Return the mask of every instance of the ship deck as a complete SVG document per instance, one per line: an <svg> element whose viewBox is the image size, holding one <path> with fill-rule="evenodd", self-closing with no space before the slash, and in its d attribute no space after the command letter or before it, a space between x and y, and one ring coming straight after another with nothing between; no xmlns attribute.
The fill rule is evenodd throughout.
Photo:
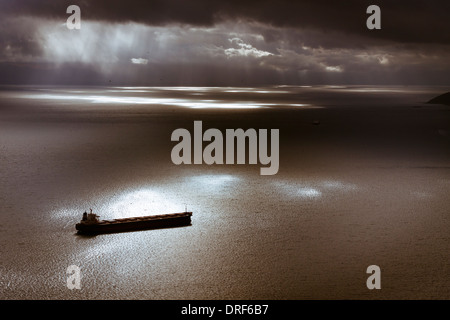
<svg viewBox="0 0 450 320"><path fill-rule="evenodd" d="M175 218L190 217L192 214L192 212L184 212L180 213L177 213L165 214L146 216L137 217L121 218L109 220L100 220L97 225L122 224L121 223L141 222L154 220L169 219Z"/></svg>

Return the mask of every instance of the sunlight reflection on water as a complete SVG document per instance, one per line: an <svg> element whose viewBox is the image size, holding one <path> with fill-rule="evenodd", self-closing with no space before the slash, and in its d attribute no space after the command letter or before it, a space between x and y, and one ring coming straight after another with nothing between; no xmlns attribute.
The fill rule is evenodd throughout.
<svg viewBox="0 0 450 320"><path fill-rule="evenodd" d="M131 191L125 192L107 205L105 212L107 212L114 218L130 217L179 212L183 211L183 204L175 203L173 199L165 193L165 192L149 188L142 188Z"/></svg>
<svg viewBox="0 0 450 320"><path fill-rule="evenodd" d="M84 96L70 95L46 94L41 95L29 95L28 98L35 99L64 100L70 100L74 101L79 100L85 100L94 103L99 103L106 104L110 103L115 104L129 104L152 105L167 105L184 107L196 109L208 108L215 109L254 109L258 108L282 106L293 107L300 107L319 108L308 104L296 103L262 103L255 101L230 101L206 99L174 99L170 98L138 97L120 97L96 95L88 95Z"/></svg>
<svg viewBox="0 0 450 320"><path fill-rule="evenodd" d="M218 191L225 187L233 185L235 183L239 182L240 178L234 175L200 175L198 176L190 177L188 181L192 184L192 187L196 188L200 187L201 188L206 188L212 191Z"/></svg>
<svg viewBox="0 0 450 320"><path fill-rule="evenodd" d="M283 194L293 196L291 197L298 198L313 199L322 197L335 192L348 192L356 190L358 188L355 184L334 180L329 180L321 181L314 183L303 183L284 181L280 180L273 183L274 187Z"/></svg>
<svg viewBox="0 0 450 320"><path fill-rule="evenodd" d="M290 91L282 91L269 88L266 90L247 88L218 88L198 87L194 88L176 87L157 88L157 87L117 87L113 89L103 90L81 90L53 89L51 93L40 93L17 96L23 98L49 100L74 101L85 101L97 104L118 104L141 105L160 105L175 106L194 109L251 109L277 107L310 108L321 108L321 107L305 103L300 103L296 97L293 101L284 101L280 102L266 101L261 96L261 94L284 94L288 95ZM252 98L237 99L232 95L238 93L250 94ZM172 90L177 97L166 97ZM218 100L216 94L222 94ZM195 98L200 96L205 98L203 99Z"/></svg>
<svg viewBox="0 0 450 320"><path fill-rule="evenodd" d="M83 201L76 207L71 208L69 207L52 212L55 219L61 219L74 218L78 221L81 217L83 211L87 211L91 208L102 220L151 215L174 213L192 210L192 205L198 205L192 196L198 194L207 194L210 196L222 196L231 192L243 181L240 177L234 175L224 174L202 174L204 175L189 176L177 181L177 183L169 183L162 185L155 186L151 185L144 185L129 189L117 194L114 193L98 195L94 198ZM95 202L99 199L103 199L99 202ZM70 221L68 225L74 222Z"/></svg>

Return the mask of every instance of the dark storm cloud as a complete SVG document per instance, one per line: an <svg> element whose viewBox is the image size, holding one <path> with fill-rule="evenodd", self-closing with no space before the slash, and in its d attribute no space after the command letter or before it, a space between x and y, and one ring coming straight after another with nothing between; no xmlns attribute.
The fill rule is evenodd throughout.
<svg viewBox="0 0 450 320"><path fill-rule="evenodd" d="M240 1L174 0L152 1L136 0L118 1L112 0L80 1L52 0L0 0L0 83L122 84L128 85L240 85L275 84L363 84L450 83L450 34L446 16L450 10L450 1L358 0L335 1L315 0L296 1L276 0ZM70 30L66 27L67 7L73 3L81 7L82 26L80 30ZM366 26L367 8L371 3L381 6L381 30L368 30Z"/></svg>
<svg viewBox="0 0 450 320"><path fill-rule="evenodd" d="M421 0L348 0L344 1L328 0L305 0L301 1L283 0L228 0L222 1L200 0L156 0L151 1L137 0L118 1L114 0L80 1L30 0L9 1L5 0L0 3L0 11L2 15L27 15L56 18L64 16L66 8L72 4L80 5L84 19L123 23L131 21L151 25L162 25L174 23L188 24L198 26L210 26L228 20L244 19L278 27L307 28L331 32L362 35L366 37L403 42L441 43L446 44L450 42L450 29L447 16L450 12L450 2L446 0L427 1ZM371 4L380 5L382 13L382 30L368 32L365 23L367 17L366 8Z"/></svg>
<svg viewBox="0 0 450 320"><path fill-rule="evenodd" d="M18 58L22 61L25 60L31 60L41 55L42 52L39 41L34 35L34 30L35 24L32 20L19 18L14 20L7 17L0 20L0 30L4 30L7 32L0 32L0 62L5 60L14 61Z"/></svg>

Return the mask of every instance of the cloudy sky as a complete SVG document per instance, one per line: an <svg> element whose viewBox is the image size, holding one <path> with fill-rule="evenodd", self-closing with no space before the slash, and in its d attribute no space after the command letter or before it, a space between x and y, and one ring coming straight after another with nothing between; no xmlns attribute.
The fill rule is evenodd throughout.
<svg viewBox="0 0 450 320"><path fill-rule="evenodd" d="M199 85L204 86L241 85L304 84L450 84L450 0L370 0L300 0L296 1L280 0L160 0L156 1L132 0L121 1L111 0L40 0L0 0L0 84L70 84L103 85ZM370 30L366 27L367 7L376 3L381 9L381 30ZM68 17L67 6L75 4L81 8L81 30L68 30L66 23Z"/></svg>

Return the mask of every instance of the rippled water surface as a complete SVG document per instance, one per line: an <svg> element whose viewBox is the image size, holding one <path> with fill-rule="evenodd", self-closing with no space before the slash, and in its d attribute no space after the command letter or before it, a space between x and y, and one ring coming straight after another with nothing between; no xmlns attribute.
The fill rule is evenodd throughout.
<svg viewBox="0 0 450 320"><path fill-rule="evenodd" d="M75 87L2 87L0 91L0 299L333 299L450 298L450 210L450 115L448 107L423 103L447 89L439 87L300 87L281 86L268 88L134 87L79 88ZM171 133L179 127L193 131L194 120L201 120L204 128L280 129L280 166L277 175L263 176L259 174L261 165L174 165L171 160ZM75 224L90 207L104 219L185 211L193 211L192 226L187 227L84 237L75 234ZM381 267L382 290L368 290L366 268L374 264ZM81 290L68 290L66 268L74 264L82 268Z"/></svg>

